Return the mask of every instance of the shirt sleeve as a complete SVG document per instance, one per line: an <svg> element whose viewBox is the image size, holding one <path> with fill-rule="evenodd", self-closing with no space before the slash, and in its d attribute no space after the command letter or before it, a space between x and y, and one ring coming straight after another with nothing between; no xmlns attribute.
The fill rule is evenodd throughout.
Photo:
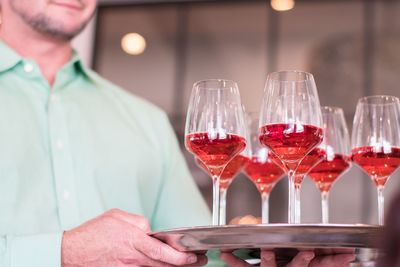
<svg viewBox="0 0 400 267"><path fill-rule="evenodd" d="M163 153L164 157L164 174L155 210L152 217L152 225L153 229L169 229L179 227L185 227L206 225L210 225L211 221L210 212L189 171L179 146L174 132L167 118L164 121L163 133L165 133L165 137L163 145L164 149Z"/></svg>
<svg viewBox="0 0 400 267"><path fill-rule="evenodd" d="M0 267L28 267L26 266L35 267L61 267L61 253L62 233L56 233L52 234L46 234L26 236L6 236L0 237Z"/></svg>

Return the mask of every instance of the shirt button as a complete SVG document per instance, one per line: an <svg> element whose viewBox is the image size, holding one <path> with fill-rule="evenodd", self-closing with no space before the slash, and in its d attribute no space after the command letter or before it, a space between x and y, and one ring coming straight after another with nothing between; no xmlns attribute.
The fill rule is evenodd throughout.
<svg viewBox="0 0 400 267"><path fill-rule="evenodd" d="M50 97L51 102L54 102L58 100L58 98L53 92Z"/></svg>
<svg viewBox="0 0 400 267"><path fill-rule="evenodd" d="M33 70L33 65L29 63L26 63L24 66L24 71L27 73L31 73Z"/></svg>
<svg viewBox="0 0 400 267"><path fill-rule="evenodd" d="M58 140L57 139L55 143L56 147L56 148L60 149L60 150L64 148L64 146L63 142L59 139Z"/></svg>
<svg viewBox="0 0 400 267"><path fill-rule="evenodd" d="M70 195L69 191L65 190L64 189L63 196L64 200L67 200L65 201L69 200L70 196Z"/></svg>

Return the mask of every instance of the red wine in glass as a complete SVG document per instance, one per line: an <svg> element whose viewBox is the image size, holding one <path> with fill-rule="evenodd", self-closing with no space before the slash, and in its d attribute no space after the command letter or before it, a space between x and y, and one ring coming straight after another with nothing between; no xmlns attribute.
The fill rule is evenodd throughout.
<svg viewBox="0 0 400 267"><path fill-rule="evenodd" d="M328 192L337 178L345 172L350 166L350 158L346 156L339 154L335 154L330 159L326 158L320 162L313 168L311 170L308 174L311 178L317 185L321 192Z"/></svg>
<svg viewBox="0 0 400 267"><path fill-rule="evenodd" d="M284 174L284 170L270 158L264 161L260 161L260 160L257 156L253 156L248 162L244 169L247 176L253 181L261 195L270 194L270 193L275 185Z"/></svg>
<svg viewBox="0 0 400 267"><path fill-rule="evenodd" d="M385 185L390 176L399 165L400 133L400 101L397 97L385 95L377 95L360 98L357 104L356 111L353 122L352 141L352 160L360 166L370 177L375 182L377 189L378 211L378 221L379 225L384 225L384 191Z"/></svg>
<svg viewBox="0 0 400 267"><path fill-rule="evenodd" d="M282 161L285 166L289 180L288 223L300 223L300 214L295 212L300 209L300 205L299 199L295 199L296 195L295 176L295 171L301 161L313 148L317 147L323 138L322 121L319 99L315 82L312 74L300 71L280 71L269 74L267 77L259 120L259 139L263 145L269 148Z"/></svg>
<svg viewBox="0 0 400 267"><path fill-rule="evenodd" d="M295 172L295 183L296 187L300 187L303 180L306 174L316 165L321 161L323 160L326 154L324 150L318 147L316 148L315 148L304 157L301 162L298 166Z"/></svg>
<svg viewBox="0 0 400 267"><path fill-rule="evenodd" d="M378 147L366 146L352 149L352 160L364 169L370 176L373 180L377 186L384 186L386 183L389 177L400 165L400 147Z"/></svg>
<svg viewBox="0 0 400 267"><path fill-rule="evenodd" d="M307 172L310 177L315 183L321 194L322 224L329 224L329 191L335 180L347 170L350 165L349 163L350 147L350 142L346 123L343 110L340 107L324 106L321 110L323 121L324 137L323 142L317 149L323 149L326 153L322 154L322 159L311 167ZM309 154L311 155L315 150L315 149Z"/></svg>
<svg viewBox="0 0 400 267"><path fill-rule="evenodd" d="M205 133L198 133L188 134L186 137L186 145L187 149L197 157L207 168L212 175L215 176L221 175L222 172L225 166L232 158L238 154L245 148L246 144L245 138L234 134L218 134L212 135L208 133L204 132Z"/></svg>
<svg viewBox="0 0 400 267"><path fill-rule="evenodd" d="M228 186L232 177L230 178L228 183L227 179L220 178L225 168L234 158L237 155L245 148L246 144L245 138L232 134L211 134L205 132L199 133L188 134L186 137L186 146L189 151L195 155L212 177L219 177L219 182L218 191L224 194L218 194L218 220L212 223L221 225L226 223L225 201L226 195L226 190L221 191L221 187ZM228 173L230 170L228 167Z"/></svg>
<svg viewBox="0 0 400 267"><path fill-rule="evenodd" d="M262 202L262 223L269 223L269 197L270 193L276 184L282 177L285 172L278 163L281 163L272 153L265 148L256 148L253 155L248 162L244 169L244 172L255 185L260 193Z"/></svg>
<svg viewBox="0 0 400 267"><path fill-rule="evenodd" d="M223 171L220 178L220 191L222 191L227 190L233 180L236 176L242 169L247 163L249 159L245 156L244 156L240 154L236 156L226 165L226 166ZM207 173L211 176L212 175L211 173L203 162L197 158L196 159L196 163Z"/></svg>
<svg viewBox="0 0 400 267"><path fill-rule="evenodd" d="M300 223L300 185L305 175L300 172L304 169L308 169L312 167L311 163L319 157L318 153L312 154L309 159L305 158L312 149L316 147L322 142L323 136L323 132L322 128L311 125L301 124L268 124L260 128L260 142L264 145L270 148L283 163L288 171L289 177L293 177L294 184L292 189L294 198L293 203L294 213L289 216L294 216L289 221ZM302 159L306 162L301 166Z"/></svg>
<svg viewBox="0 0 400 267"><path fill-rule="evenodd" d="M221 189L222 189L226 190L229 186L232 181L236 176L248 162L248 158L247 157L240 154L239 154L232 159L224 169L221 175L220 185Z"/></svg>
<svg viewBox="0 0 400 267"><path fill-rule="evenodd" d="M244 119L244 112L240 97L239 89L236 82L230 80L220 79L210 79L196 82L193 86L186 118L185 133L185 147L206 166L212 176L213 186L213 190L212 225L219 225L220 221L219 217L220 213L220 176L223 170L230 160L244 149L246 145L246 127Z"/></svg>
<svg viewBox="0 0 400 267"><path fill-rule="evenodd" d="M323 133L322 128L311 125L293 124L268 124L260 128L260 142L271 149L284 163L286 165L297 162L304 158L313 148L320 144L323 138Z"/></svg>

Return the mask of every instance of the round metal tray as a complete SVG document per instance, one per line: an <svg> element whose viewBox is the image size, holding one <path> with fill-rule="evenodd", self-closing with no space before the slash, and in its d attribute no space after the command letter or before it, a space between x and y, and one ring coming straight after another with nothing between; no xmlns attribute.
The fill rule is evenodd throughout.
<svg viewBox="0 0 400 267"><path fill-rule="evenodd" d="M152 233L152 236L164 242L181 251L204 251L212 249L227 250L244 249L249 248L266 249L293 248L297 249L308 248L376 248L382 227L378 226L357 224L329 224L325 225L319 224L263 224L258 225L242 225L210 226L187 228L183 228L157 232Z"/></svg>

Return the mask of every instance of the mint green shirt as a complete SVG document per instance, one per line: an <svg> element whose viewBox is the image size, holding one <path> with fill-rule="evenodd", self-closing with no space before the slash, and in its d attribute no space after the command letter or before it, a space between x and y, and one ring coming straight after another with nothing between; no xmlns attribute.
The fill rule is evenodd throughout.
<svg viewBox="0 0 400 267"><path fill-rule="evenodd" d="M84 67L76 54L57 74L54 86L50 87L34 61L22 58L3 43L0 44L0 267L60 267L62 231L73 228L113 208L118 208L128 212L143 215L149 219L154 230L210 224L209 212L186 166L173 131L164 112L145 101L126 92Z"/></svg>

